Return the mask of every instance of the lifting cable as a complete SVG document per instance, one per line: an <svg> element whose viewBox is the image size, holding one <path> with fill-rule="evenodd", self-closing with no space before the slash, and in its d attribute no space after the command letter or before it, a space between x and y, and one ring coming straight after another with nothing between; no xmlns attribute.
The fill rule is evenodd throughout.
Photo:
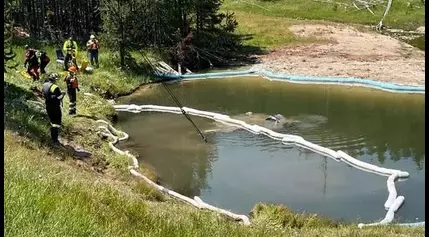
<svg viewBox="0 0 429 237"><path fill-rule="evenodd" d="M190 121L197 131L201 136L203 140L203 141L207 142L207 140L203 133L200 130L193 121L183 108L183 107L179 101L175 96L170 89L165 83L164 81L161 81L162 84L167 91L178 106L180 109L183 115Z"/></svg>
<svg viewBox="0 0 429 237"><path fill-rule="evenodd" d="M180 109L182 113L192 124L205 142L207 143L207 140L203 133L201 131L193 121L183 108L182 104L179 101L175 96L168 86L165 83L166 80L160 80L161 83L170 95L174 101ZM152 60L147 60L148 63L151 68L154 72L157 71L156 67L155 67L151 61Z"/></svg>

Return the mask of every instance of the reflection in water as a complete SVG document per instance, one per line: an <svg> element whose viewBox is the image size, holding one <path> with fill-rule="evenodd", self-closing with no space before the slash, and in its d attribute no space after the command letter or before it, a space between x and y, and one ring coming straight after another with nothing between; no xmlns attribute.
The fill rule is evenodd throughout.
<svg viewBox="0 0 429 237"><path fill-rule="evenodd" d="M322 166L321 164L324 179L323 190L323 197L324 199L326 194L327 180L327 157L324 157L322 160Z"/></svg>
<svg viewBox="0 0 429 237"><path fill-rule="evenodd" d="M206 175L210 170L212 161L209 157L215 157L216 148L213 144L201 142L201 137L195 136L195 131L186 119L180 116L171 114L159 114L155 113L148 116L131 116L126 124L122 124L122 128L130 135L130 140L126 143L127 149L135 150L144 161L154 167L160 177L160 182L164 184L168 187L181 193L191 196L200 195L200 189L207 187L206 179ZM177 135L169 137L167 131L172 131ZM157 169L160 167L165 167L162 169ZM199 119L194 120L199 122Z"/></svg>
<svg viewBox="0 0 429 237"><path fill-rule="evenodd" d="M188 121L183 116L161 113L144 113L138 114L120 113L119 124L130 135L131 141L125 145L140 154L141 159L155 168L160 176L162 183L179 192L189 196L201 195L205 201L239 212L247 213L256 202L267 201L286 204L294 209L319 213L340 219L356 220L358 214L362 220L375 220L385 215L382 206L387 196L386 179L359 171L344 164L335 162L306 150L286 147L279 142L264 136L257 136L243 130L235 130L210 120L192 117L200 129L214 131L206 134L209 142L204 143ZM301 85L265 80L251 77L187 82L171 85L171 89L181 102L188 107L227 114L234 118L267 127L279 132L299 135L312 142L336 150L341 150L357 158L376 165L408 171L412 176L398 190L410 201L401 208L398 214L404 220L414 221L415 217L424 218L424 97L420 95L395 94L353 87ZM122 99L121 103L148 104L176 106L161 86L151 85L152 89ZM267 123L264 118L272 114L282 114L286 119L281 124Z"/></svg>
<svg viewBox="0 0 429 237"><path fill-rule="evenodd" d="M321 131L328 133L332 139L340 139L346 137L352 140L364 137L367 150L364 154L357 146L344 151L355 155L376 155L381 164L386 158L385 154L388 150L391 159L395 161L406 158L412 158L420 168L424 157L424 96L420 95L395 94L357 87L321 86L292 84L283 82L271 81L250 77L241 80L237 78L183 82L179 84L169 86L182 103L189 107L234 115L243 114L249 111L256 113L263 113L267 115L280 113L286 117L303 116L310 123L303 123L305 127L315 121L322 123L322 127L318 126L313 130L308 130L304 137L311 134L315 139ZM152 85L152 91L144 90L143 94L137 94L124 99L124 102L155 104L175 106L162 87ZM291 132L300 132L299 125L295 128L291 128ZM323 117L319 116L323 116L329 120L324 124Z"/></svg>

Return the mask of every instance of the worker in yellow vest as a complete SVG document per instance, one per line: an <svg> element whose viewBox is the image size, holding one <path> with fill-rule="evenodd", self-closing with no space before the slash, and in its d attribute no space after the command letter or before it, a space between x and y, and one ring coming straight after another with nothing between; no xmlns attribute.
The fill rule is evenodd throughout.
<svg viewBox="0 0 429 237"><path fill-rule="evenodd" d="M77 58L78 46L75 40L74 42L72 35L71 37L70 35L69 39L64 42L63 49L65 55L64 62L64 70L66 71L74 64L77 68L76 56Z"/></svg>

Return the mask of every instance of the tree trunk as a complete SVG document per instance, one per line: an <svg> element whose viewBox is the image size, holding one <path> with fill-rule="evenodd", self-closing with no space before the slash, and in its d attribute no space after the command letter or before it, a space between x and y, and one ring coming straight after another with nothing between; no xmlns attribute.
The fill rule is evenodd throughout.
<svg viewBox="0 0 429 237"><path fill-rule="evenodd" d="M120 17L119 15L120 21L120 28L119 28L121 36L120 49L120 63L121 67L124 67L125 65L125 57L124 40L125 40L124 33L123 21L121 13L121 8L120 1L118 0L118 6Z"/></svg>

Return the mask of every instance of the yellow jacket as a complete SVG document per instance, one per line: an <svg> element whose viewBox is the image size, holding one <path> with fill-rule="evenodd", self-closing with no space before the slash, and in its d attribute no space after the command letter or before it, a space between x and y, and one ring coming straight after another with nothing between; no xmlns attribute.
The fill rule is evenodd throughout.
<svg viewBox="0 0 429 237"><path fill-rule="evenodd" d="M66 40L64 43L63 47L63 51L67 54L71 54L71 50L73 49L75 50L75 54L77 57L78 47L76 41L74 41Z"/></svg>

